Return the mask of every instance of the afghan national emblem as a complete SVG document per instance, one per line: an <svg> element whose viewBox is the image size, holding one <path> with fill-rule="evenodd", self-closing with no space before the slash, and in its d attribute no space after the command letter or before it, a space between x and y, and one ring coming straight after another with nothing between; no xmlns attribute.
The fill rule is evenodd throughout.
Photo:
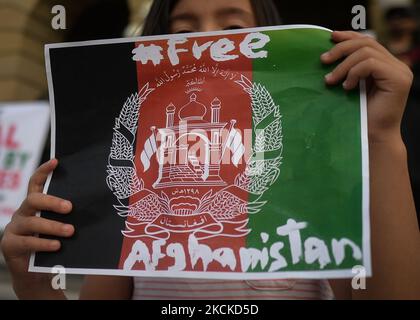
<svg viewBox="0 0 420 320"><path fill-rule="evenodd" d="M222 97L214 96L208 106L200 100L201 89L194 88L186 92L185 103L178 105L170 103L160 116L165 118L165 126L159 127L139 128L139 113L148 96L154 93L157 88L151 88L149 83L145 84L139 92L131 95L126 101L115 123L107 173L107 184L118 201L114 207L119 216L131 218L126 220L126 229L122 231L125 237L134 238L148 237L154 239L167 239L173 234L193 234L198 239L207 239L221 236L230 237L243 237L251 231L248 226L249 216L260 212L267 201L261 197L279 177L283 147L282 126L280 109L266 88L258 83L253 83L243 75L235 82L249 97L252 113L251 144L247 153L244 138L244 133L236 127L237 121L223 117L224 106ZM221 172L227 158L229 165L237 167L243 162L242 170L230 181L226 180ZM136 134L139 129L150 131L146 138L139 142L143 149L135 151ZM152 162L157 162L157 170L153 170L153 183L146 185L142 174L151 174Z"/></svg>

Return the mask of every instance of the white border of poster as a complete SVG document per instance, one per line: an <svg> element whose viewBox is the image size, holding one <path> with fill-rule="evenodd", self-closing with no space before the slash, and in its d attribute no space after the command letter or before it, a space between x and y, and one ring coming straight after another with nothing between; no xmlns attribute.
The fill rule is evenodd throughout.
<svg viewBox="0 0 420 320"><path fill-rule="evenodd" d="M152 272L148 271L134 271L106 269L65 268L67 274L128 276L145 277L212 279L222 279L245 280L305 278L318 279L348 278L352 276L352 270L348 269L317 271L286 271L270 273L263 272L259 273L255 272L249 273L191 272L192 273L167 271ZM366 276L370 277L372 273L371 264L369 201L370 196L369 187L369 152L367 118L367 105L366 86L363 80L360 86L361 141L362 151L362 177L363 181L362 192L362 208L363 238L362 236L363 255L362 259L364 268L366 269ZM51 44L45 47L46 64L49 93L51 108L51 158L55 158L55 137L56 129L55 116L54 89L50 61L49 50L55 48L63 48L98 45L125 43L140 41L151 41L167 39L168 35L163 35L159 36L148 36L146 39L141 37L113 39ZM333 32L329 29L312 25L289 25L281 26L230 30L229 34L237 34L261 31L300 29L315 29ZM53 273L53 268L34 266L35 256L33 253L30 260L29 270L31 272ZM191 34L186 34L186 36L202 37L207 36L221 35L225 33L224 31L218 31L214 32L203 32ZM47 193L50 182L52 178L52 173L48 178L44 188L44 193ZM182 36L182 34L177 34L177 36Z"/></svg>

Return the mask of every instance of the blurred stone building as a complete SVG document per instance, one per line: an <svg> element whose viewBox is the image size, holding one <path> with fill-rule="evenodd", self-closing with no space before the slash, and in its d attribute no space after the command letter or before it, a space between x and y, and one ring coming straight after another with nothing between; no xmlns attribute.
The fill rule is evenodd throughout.
<svg viewBox="0 0 420 320"><path fill-rule="evenodd" d="M45 74L44 51L44 44L65 41L120 37L126 34L133 34L138 30L150 4L151 0L85 0L81 1L67 0L0 0L0 101L29 100L46 98L47 87ZM50 24L54 16L51 12L53 6L58 4L63 5L66 10L66 30L54 30Z"/></svg>

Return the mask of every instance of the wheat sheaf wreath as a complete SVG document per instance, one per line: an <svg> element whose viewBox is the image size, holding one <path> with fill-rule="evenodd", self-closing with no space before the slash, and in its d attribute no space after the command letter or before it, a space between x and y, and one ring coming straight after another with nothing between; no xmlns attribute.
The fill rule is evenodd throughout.
<svg viewBox="0 0 420 320"><path fill-rule="evenodd" d="M201 198L199 210L207 210L217 221L228 221L245 212L252 214L260 212L266 201L261 200L264 193L275 183L279 176L283 150L282 118L279 105L275 103L269 91L259 83L252 83L249 79L242 75L240 80L236 81L251 98L253 121L253 136L252 155L246 162L246 169L235 177L233 187L241 189L255 196L255 200L251 202L244 201L226 189L213 193L212 189ZM143 180L138 176L134 160L134 149L140 109L147 96L155 90L146 83L139 92L131 95L125 102L115 123L111 148L108 161L106 182L119 203L113 207L121 217L132 216L140 222L150 222L162 213L171 213L168 196L162 190L159 194L152 190L145 189ZM140 192L144 194L143 198L137 202L127 206L127 199Z"/></svg>

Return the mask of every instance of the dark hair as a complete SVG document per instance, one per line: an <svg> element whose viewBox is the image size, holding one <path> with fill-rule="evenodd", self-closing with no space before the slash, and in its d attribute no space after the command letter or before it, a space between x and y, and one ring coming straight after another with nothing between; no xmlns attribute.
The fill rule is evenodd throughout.
<svg viewBox="0 0 420 320"><path fill-rule="evenodd" d="M169 19L172 11L179 0L154 0L145 22L142 34L143 36L169 34ZM276 6L272 0L250 0L256 17L258 26L272 26L281 24L281 20Z"/></svg>

